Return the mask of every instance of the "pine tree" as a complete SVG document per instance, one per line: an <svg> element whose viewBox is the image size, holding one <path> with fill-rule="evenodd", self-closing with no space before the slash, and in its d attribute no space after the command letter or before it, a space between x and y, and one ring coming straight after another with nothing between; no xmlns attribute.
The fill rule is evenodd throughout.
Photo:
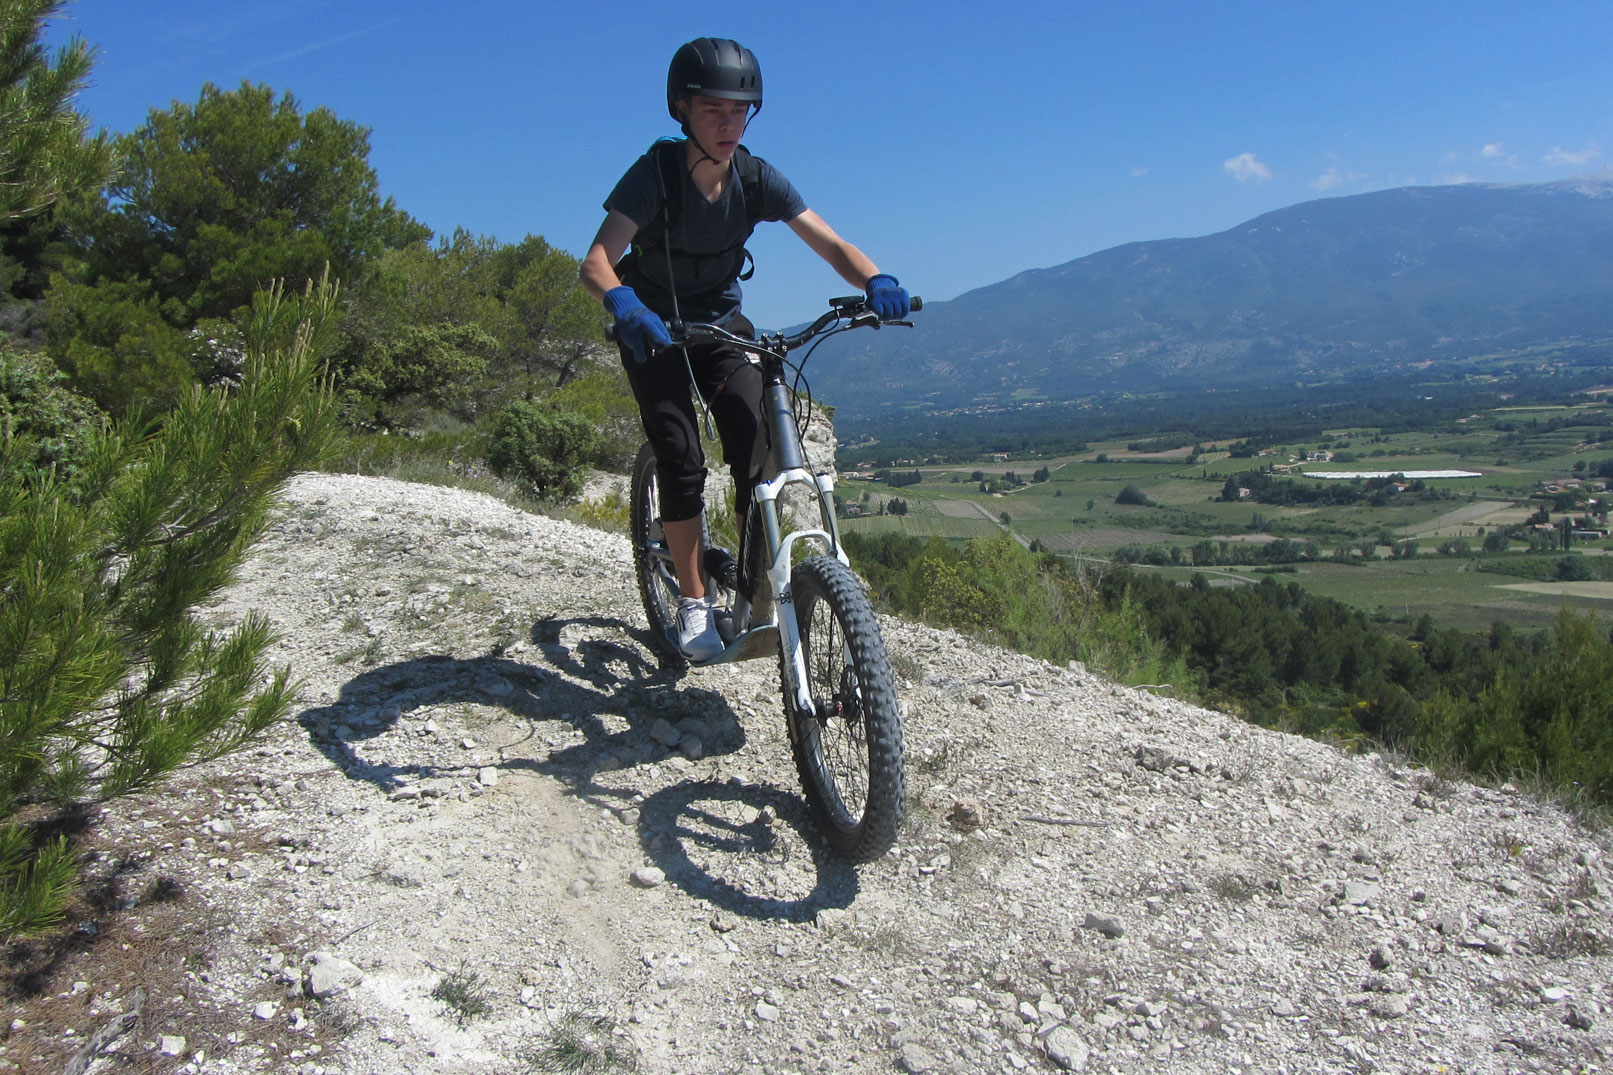
<svg viewBox="0 0 1613 1075"><path fill-rule="evenodd" d="M193 389L158 423L104 424L84 435L73 476L22 465L23 437L0 440L0 938L46 927L62 912L75 884L77 864L65 839L40 837L62 814L145 787L185 765L215 758L247 742L289 712L295 691L288 669L269 671L264 657L273 635L266 620L252 615L231 630L209 630L194 612L228 584L269 517L276 492L290 475L319 461L338 435L336 406L321 363L335 326L335 287L324 282L297 298L275 288L256 297L239 382L233 389Z"/></svg>
<svg viewBox="0 0 1613 1075"><path fill-rule="evenodd" d="M0 222L31 216L45 210L65 195L97 186L111 169L111 146L103 135L87 139L87 123L70 106L71 97L85 84L95 52L78 38L56 52L53 63L39 40L45 21L60 9L62 0L0 0Z"/></svg>

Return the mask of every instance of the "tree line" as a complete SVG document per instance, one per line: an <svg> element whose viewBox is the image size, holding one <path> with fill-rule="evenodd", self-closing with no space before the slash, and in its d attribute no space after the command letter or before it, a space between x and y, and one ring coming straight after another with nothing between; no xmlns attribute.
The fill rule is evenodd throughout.
<svg viewBox="0 0 1613 1075"><path fill-rule="evenodd" d="M534 234L510 243L460 230L438 237L380 191L379 178L369 162L369 130L323 107L304 108L291 92L245 81L234 89L205 84L195 101L152 110L139 129L90 142L103 157L104 179L68 191L7 225L0 261L0 319L12 344L40 349L73 390L116 419L165 413L192 390L235 383L243 360L243 326L256 292L277 279L296 289L327 276L337 282L336 325L326 359L345 427L357 437L353 454L445 433L539 499L575 493L582 467L628 454L635 412L619 373L602 362L604 314L578 284L576 259ZM495 447L541 444L548 461Z"/></svg>
<svg viewBox="0 0 1613 1075"><path fill-rule="evenodd" d="M1524 635L1497 621L1485 634L1436 627L1427 616L1399 630L1375 623L1359 610L1267 575L1257 585L1215 586L1201 573L1185 585L1122 566L1072 565L1051 553L1030 553L1008 537L972 540L958 547L940 539L846 533L845 543L885 609L978 635L1052 661L1080 660L1125 683L1169 686L1171 691L1264 724L1315 736L1368 740L1402 749L1427 761L1486 776L1541 775L1554 787L1606 806L1613 799L1613 640L1594 618L1565 608L1551 629Z"/></svg>
<svg viewBox="0 0 1613 1075"><path fill-rule="evenodd" d="M1466 416L1505 405L1563 401L1604 382L1601 370L1580 374L1543 376L1526 371L1493 382L1459 377L1432 380L1424 373L1337 384L1284 386L1138 398L1127 396L944 414L895 414L869 418L841 418L836 431L848 442L839 462L849 469L866 460L876 466L897 466L902 460L930 465L965 464L1003 452L1019 459L1082 453L1094 442L1121 441L1166 448L1227 442L1235 458L1253 457L1261 449L1287 444L1323 442L1327 429L1373 427L1387 434L1433 429L1461 432ZM1600 418L1585 417L1580 424L1595 425Z"/></svg>

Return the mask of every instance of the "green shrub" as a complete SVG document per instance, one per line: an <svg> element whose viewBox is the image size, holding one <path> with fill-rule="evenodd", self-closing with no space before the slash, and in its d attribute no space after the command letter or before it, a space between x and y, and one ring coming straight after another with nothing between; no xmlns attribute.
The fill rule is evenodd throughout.
<svg viewBox="0 0 1613 1075"><path fill-rule="evenodd" d="M1471 701L1443 693L1425 707L1415 729L1421 746L1434 755L1453 757L1472 772L1505 776L1537 773L1558 790L1576 792L1602 804L1613 800L1613 730L1607 718L1613 711L1613 646L1590 613L1582 616L1566 606L1559 614L1543 654L1520 670L1501 669L1494 681Z"/></svg>
<svg viewBox="0 0 1613 1075"><path fill-rule="evenodd" d="M580 415L588 420L600 434L600 463L604 468L624 473L629 471L644 436L638 405L619 367L600 367L573 379L544 398L543 403L554 409Z"/></svg>
<svg viewBox="0 0 1613 1075"><path fill-rule="evenodd" d="M0 436L5 439L8 463L33 475L54 468L60 476L70 480L77 469L78 446L85 432L99 427L105 417L92 402L63 386L66 379L45 354L9 347L0 347Z"/></svg>
<svg viewBox="0 0 1613 1075"><path fill-rule="evenodd" d="M1587 563L1585 556L1576 553L1562 557L1557 564L1556 577L1561 581L1588 581L1593 579L1597 576Z"/></svg>
<svg viewBox="0 0 1613 1075"><path fill-rule="evenodd" d="M191 390L159 425L95 425L74 443L80 470L70 486L57 471L30 472L0 451L0 684L0 937L42 929L60 914L76 877L71 850L61 838L45 836L60 815L81 811L90 802L144 789L174 769L232 751L288 713L296 697L288 669L269 670L265 660L273 635L266 618L252 613L231 630L209 629L199 611L229 583L268 518L274 496L287 476L318 461L334 439L336 414L319 362L335 319L334 289L322 287L299 302L275 291L258 298L241 384L233 390Z"/></svg>
<svg viewBox="0 0 1613 1075"><path fill-rule="evenodd" d="M582 415L516 400L507 405L493 417L487 448L487 460L495 473L518 483L537 500L556 500L574 497L581 491L585 469L599 459L602 441L596 427Z"/></svg>

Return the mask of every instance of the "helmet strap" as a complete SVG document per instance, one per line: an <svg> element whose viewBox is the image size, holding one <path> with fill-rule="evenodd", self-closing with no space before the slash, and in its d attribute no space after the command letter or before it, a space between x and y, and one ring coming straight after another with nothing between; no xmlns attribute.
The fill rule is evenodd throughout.
<svg viewBox="0 0 1613 1075"><path fill-rule="evenodd" d="M709 160L714 164L719 164L696 138L685 123L684 128L688 138L688 141L698 149L701 155L701 159L696 161L694 167L698 167L699 164ZM692 166L689 170L692 176L693 171Z"/></svg>
<svg viewBox="0 0 1613 1075"><path fill-rule="evenodd" d="M701 158L694 163L696 167L705 161L709 161L715 164L721 163L714 159L706 149L692 133L687 118L680 119L680 127L682 132L687 138L700 152ZM747 115L744 128L741 132L741 138L748 130L749 124L760 111L760 104L752 103ZM690 108L689 97L685 94L680 100L686 112ZM692 176L693 167L689 172Z"/></svg>

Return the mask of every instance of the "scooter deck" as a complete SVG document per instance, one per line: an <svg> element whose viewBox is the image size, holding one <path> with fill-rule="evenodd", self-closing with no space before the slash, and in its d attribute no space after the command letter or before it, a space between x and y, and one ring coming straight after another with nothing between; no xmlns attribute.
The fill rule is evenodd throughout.
<svg viewBox="0 0 1613 1075"><path fill-rule="evenodd" d="M706 667L742 661L765 658L778 652L778 626L770 623L756 627L736 637L721 653L706 661L690 661L692 667ZM672 639L670 631L668 637Z"/></svg>

